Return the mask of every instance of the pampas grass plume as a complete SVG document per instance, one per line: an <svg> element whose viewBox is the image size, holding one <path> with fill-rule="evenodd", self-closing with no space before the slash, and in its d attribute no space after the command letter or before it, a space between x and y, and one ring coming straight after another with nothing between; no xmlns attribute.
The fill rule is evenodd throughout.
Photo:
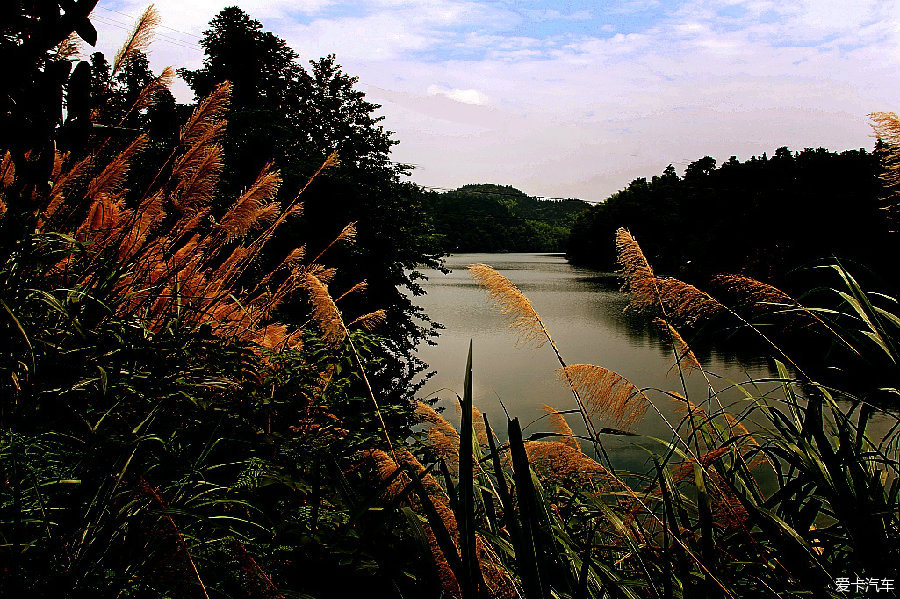
<svg viewBox="0 0 900 599"><path fill-rule="evenodd" d="M508 321L509 327L517 333L517 343L534 344L539 347L545 343L547 335L541 319L528 298L507 278L488 265L477 263L469 266L468 270L478 284L487 291L491 299L499 308Z"/></svg>

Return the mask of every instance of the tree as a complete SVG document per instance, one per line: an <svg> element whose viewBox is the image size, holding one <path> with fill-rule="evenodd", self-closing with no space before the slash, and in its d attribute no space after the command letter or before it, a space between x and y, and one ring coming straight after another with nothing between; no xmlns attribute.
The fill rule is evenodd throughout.
<svg viewBox="0 0 900 599"><path fill-rule="evenodd" d="M129 129L147 130L152 138L172 141L177 130L178 122L176 104L174 97L166 86L152 86L159 76L153 73L150 67L148 58L144 52L137 50L127 60L118 73L112 74L110 65L102 52L96 52L91 55L91 98L92 106L97 112L95 120L110 125L120 125ZM149 91L154 96L148 106L135 109L140 97Z"/></svg>
<svg viewBox="0 0 900 599"><path fill-rule="evenodd" d="M28 213L27 203L34 189L45 188L53 166L55 153L54 140L64 117L63 110L65 93L70 80L76 93L70 91L67 123L71 129L86 128L87 86L82 85L89 77L89 66L82 62L74 68L70 59L77 37L93 45L98 35L88 17L98 0L70 0L50 2L3 2L0 6L0 53L3 57L0 78L4 84L0 97L0 157L9 152L8 169L14 169L18 186L7 193L0 211L10 211L0 226L0 248L18 238L20 233L33 227L33 217ZM13 171L5 170L4 177Z"/></svg>
<svg viewBox="0 0 900 599"><path fill-rule="evenodd" d="M258 172L269 160L274 161L284 180L284 194L296 193L329 155L336 151L341 165L323 174L305 193L305 216L270 245L269 261L281 260L296 238L308 239L307 249L313 256L324 249L348 222L357 222L357 244L330 248L329 258L341 273L331 286L339 291L364 278L368 283L366 303L384 306L389 315L383 347L384 368L376 377L383 392L410 398L416 388L410 381L425 368L414 356L415 345L434 334L429 319L415 307L402 288L414 295L423 292L416 282L418 264L437 265L437 251L428 221L422 217L423 192L402 180L410 167L390 161L391 148L398 143L382 125L383 117L376 114L379 105L366 101L364 93L356 88L358 79L345 73L333 55L310 61L308 69L302 66L295 51L242 10L232 6L221 11L211 22L201 42L206 54L202 69L178 71L200 98L222 81L231 80L234 90L225 142L224 190L231 192Z"/></svg>
<svg viewBox="0 0 900 599"><path fill-rule="evenodd" d="M794 269L831 256L864 264L890 281L891 257L896 254L896 244L880 206L881 185L878 178L879 166L876 156L864 150L834 153L821 148L793 152L782 146L769 158L764 154L741 163L734 156L717 169L715 160L709 156L690 163L682 180L670 168L650 181L638 179L577 219L569 242L568 255L574 262L606 268L614 268L614 247L610 241L617 227L629 227L661 274L678 274L702 284L707 277L723 272L738 271L789 286L797 284L796 276L786 276Z"/></svg>

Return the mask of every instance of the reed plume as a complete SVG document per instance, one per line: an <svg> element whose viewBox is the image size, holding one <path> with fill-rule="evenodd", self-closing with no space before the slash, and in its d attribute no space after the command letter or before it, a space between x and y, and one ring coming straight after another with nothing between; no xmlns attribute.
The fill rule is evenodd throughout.
<svg viewBox="0 0 900 599"><path fill-rule="evenodd" d="M301 284L308 293L313 310L312 317L321 331L323 340L331 346L336 347L340 345L346 337L347 333L341 314L330 295L326 285L314 274L307 272L302 277Z"/></svg>
<svg viewBox="0 0 900 599"><path fill-rule="evenodd" d="M727 274L714 277L713 282L738 297L742 297L749 306L756 309L761 308L793 306L792 307L800 306L798 302L788 294L769 284L744 275Z"/></svg>
<svg viewBox="0 0 900 599"><path fill-rule="evenodd" d="M265 288L270 282L275 275L281 272L294 272L296 268L306 255L306 245L296 248L287 254L278 267L266 274L260 282L258 288Z"/></svg>
<svg viewBox="0 0 900 599"><path fill-rule="evenodd" d="M67 60L76 56L81 51L81 44L79 35L73 31L55 47L53 51L57 60Z"/></svg>
<svg viewBox="0 0 900 599"><path fill-rule="evenodd" d="M878 140L883 143L876 149L883 167L879 175L886 189L891 192L885 201L883 207L889 218L893 220L897 219L900 211L900 197L898 193L900 185L900 117L894 112L875 112L869 115L872 122L872 127Z"/></svg>
<svg viewBox="0 0 900 599"><path fill-rule="evenodd" d="M733 316L756 333L805 378L809 378L800 367L761 331L735 312L727 307L709 294L692 285L674 278L655 278L638 244L626 229L620 229L617 233L617 245L619 253L619 259L626 277L626 284L631 291L633 305L638 307L658 309L662 316L669 321L677 321L680 325L692 326L703 320L727 313Z"/></svg>
<svg viewBox="0 0 900 599"><path fill-rule="evenodd" d="M280 172L272 169L272 163L268 163L263 168L256 180L237 200L221 219L219 227L225 234L226 243L245 235L261 222L272 222L277 214L278 206L272 202L281 184Z"/></svg>
<svg viewBox="0 0 900 599"><path fill-rule="evenodd" d="M183 147L189 147L201 140L210 138L221 133L224 127L224 120L230 104L232 86L229 81L224 81L217 86L193 111L191 116L180 131L180 142Z"/></svg>
<svg viewBox="0 0 900 599"><path fill-rule="evenodd" d="M517 343L530 344L540 347L547 341L548 334L538 314L527 297L507 278L488 265L482 264L471 264L468 269L475 281L488 292L491 299L507 319L510 327L517 335Z"/></svg>
<svg viewBox="0 0 900 599"><path fill-rule="evenodd" d="M114 58L111 72L113 77L129 62L136 52L145 51L152 41L154 31L160 23L160 16L152 3L144 12L138 20L129 37L123 45L117 52Z"/></svg>
<svg viewBox="0 0 900 599"><path fill-rule="evenodd" d="M376 416L381 426L388 446L393 454L394 448L377 400L362 363L361 359L342 317L341 313L328 291L327 286L318 276L309 271L299 271L299 284L304 287L308 293L313 308L312 317L317 324L322 334L323 341L336 348L346 339L374 407Z"/></svg>
<svg viewBox="0 0 900 599"><path fill-rule="evenodd" d="M0 182L5 190L9 188L13 185L15 179L15 165L10 151L6 151L3 156L2 160L0 160Z"/></svg>
<svg viewBox="0 0 900 599"><path fill-rule="evenodd" d="M674 278L656 279L660 295L670 318L676 318L682 325L691 326L704 319L713 317L728 311L726 307L710 295L692 285Z"/></svg>
<svg viewBox="0 0 900 599"><path fill-rule="evenodd" d="M146 147L148 140L147 135L141 135L127 146L125 150L121 152L102 170L100 174L93 178L87 186L86 197L91 200L95 200L114 195L122 191L132 160Z"/></svg>
<svg viewBox="0 0 900 599"><path fill-rule="evenodd" d="M386 321L386 312L382 309L365 314L358 317L349 323L348 327L355 325L358 325L368 331L374 330Z"/></svg>
<svg viewBox="0 0 900 599"><path fill-rule="evenodd" d="M363 293L367 289L368 285L367 281L363 280L355 284L350 288L346 291L341 294L335 301L337 302L349 295L356 293Z"/></svg>
<svg viewBox="0 0 900 599"><path fill-rule="evenodd" d="M755 456L748 463L748 467L753 468L761 464L769 461L767 456L764 452L760 451L761 447L757 440L741 422L728 413L724 413L723 415L728 425L731 438L737 438L735 445L742 451L742 456L746 458L748 453L755 453Z"/></svg>
<svg viewBox="0 0 900 599"><path fill-rule="evenodd" d="M533 343L539 347L548 342L560 365L563 376L571 391L586 429L597 449L602 453L611 468L611 463L602 446L599 435L593 423L588 409L582 399L579 390L568 374L568 366L543 322L527 297L507 278L488 265L482 264L472 264L468 268L475 281L488 292L491 299L506 317L510 327L517 332L517 343Z"/></svg>
<svg viewBox="0 0 900 599"><path fill-rule="evenodd" d="M341 232L338 236L333 243L347 242L351 243L355 241L357 236L356 222L351 222L343 228Z"/></svg>
<svg viewBox="0 0 900 599"><path fill-rule="evenodd" d="M525 443L525 449L530 464L541 479L553 482L557 484L571 484L600 483L603 488L616 484L616 478L603 466L599 463L568 443L557 441L532 441Z"/></svg>
<svg viewBox="0 0 900 599"><path fill-rule="evenodd" d="M568 424L563 414L547 404L542 404L542 410L549 416L550 422L550 430L561 437L559 441L581 452L580 445L571 428Z"/></svg>
<svg viewBox="0 0 900 599"><path fill-rule="evenodd" d="M175 77L175 70L170 66L166 66L160 74L148 83L141 91L137 98L124 116L120 119L119 123L120 127L130 115L146 109L152 106L158 102L161 96L162 92L168 90Z"/></svg>
<svg viewBox="0 0 900 599"><path fill-rule="evenodd" d="M406 448L398 448L393 455L377 449L362 451L362 457L372 462L378 478L383 481L394 477L386 493L389 498L398 497L411 482L408 474L401 469L407 468L415 475L420 477L429 499L447 531L450 533L453 547L458 552L460 537L456 518L449 504L449 499L443 489L433 476L427 473L423 465ZM422 525L425 532L431 554L445 595L451 597L460 597L460 586L438 541L430 522L426 520ZM414 495L410 495L408 500L412 508L419 513L423 513L422 502Z"/></svg>
<svg viewBox="0 0 900 599"><path fill-rule="evenodd" d="M575 364L558 369L557 373L559 378L569 383L577 391L587 409L589 417L598 416L608 421L618 428L628 430L641 419L649 406L649 400L644 393L628 380L615 372L599 366L587 364Z"/></svg>
<svg viewBox="0 0 900 599"><path fill-rule="evenodd" d="M669 392L668 394L676 400L676 412L686 414L698 414L703 420L700 426L704 425L710 418L705 410L680 394L676 392Z"/></svg>
<svg viewBox="0 0 900 599"><path fill-rule="evenodd" d="M673 278L660 278L655 276L646 258L637 242L627 229L621 227L616 233L617 259L621 267L625 280L625 285L631 297L631 303L635 308L657 310L665 320L677 319L683 325L691 326L703 318L711 317L726 310L724 306L708 294L689 284Z"/></svg>
<svg viewBox="0 0 900 599"><path fill-rule="evenodd" d="M473 425L475 433L475 437L479 444L483 446L488 446L487 430L482 413L473 405L472 407ZM480 464L476 464L476 472L480 468Z"/></svg>
<svg viewBox="0 0 900 599"><path fill-rule="evenodd" d="M632 304L637 307L644 308L660 307L660 297L656 277L636 240L626 228L619 228L616 232L616 237L617 260L621 266L625 281L625 285L631 296Z"/></svg>
<svg viewBox="0 0 900 599"><path fill-rule="evenodd" d="M430 406L418 400L415 407L415 413L419 421L427 424L426 432L428 444L435 453L442 458L447 465L455 471L458 470L460 437L456 429L436 411Z"/></svg>
<svg viewBox="0 0 900 599"><path fill-rule="evenodd" d="M351 243L355 242L357 235L356 222L351 222L345 226L335 239L333 240L323 249L319 253L313 260L313 262L317 262L334 246L340 243Z"/></svg>
<svg viewBox="0 0 900 599"><path fill-rule="evenodd" d="M662 318L656 317L653 321L658 327L663 335L669 339L673 346L675 351L677 362L672 368L680 368L683 372L688 374L695 369L701 369L701 365L687 343L673 326L669 322Z"/></svg>
<svg viewBox="0 0 900 599"><path fill-rule="evenodd" d="M210 204L217 189L222 170L224 165L221 146L216 143L197 144L178 161L173 170L173 178L177 181L171 196L171 200L175 206L181 210L192 213L199 207L204 207Z"/></svg>

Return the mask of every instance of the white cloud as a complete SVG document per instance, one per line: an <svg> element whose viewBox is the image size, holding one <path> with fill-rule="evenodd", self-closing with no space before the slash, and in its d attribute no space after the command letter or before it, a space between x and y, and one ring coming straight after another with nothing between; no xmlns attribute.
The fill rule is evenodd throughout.
<svg viewBox="0 0 900 599"><path fill-rule="evenodd" d="M475 105L482 105L487 103L487 97L476 89L465 89L449 88L433 84L428 86L427 90L427 94L431 96L441 95L460 103Z"/></svg>
<svg viewBox="0 0 900 599"><path fill-rule="evenodd" d="M426 185L450 187L474 181L512 184L541 195L571 195L597 200L626 185L632 177L656 175L671 161L681 168L706 153L724 160L733 154L743 158L779 147L825 146L835 150L873 145L864 115L873 110L895 109L900 95L900 0L690 0L653 23L626 31L615 27L615 18L592 34L537 36L520 17L500 4L458 0L364 0L351 11L334 12L328 0L246 0L241 7L285 39L307 59L334 52L347 71L358 76L370 99L383 104L386 128L397 132L396 159L421 165L412 178ZM227 1L155 0L167 26L198 36L208 21ZM160 30L193 50L163 39L154 48L154 65L198 66L197 38ZM620 2L616 10L641 11L657 2ZM143 0L125 0L108 7L137 12ZM126 32L109 27L100 34L122 39ZM547 9L543 16L559 20L566 16Z"/></svg>

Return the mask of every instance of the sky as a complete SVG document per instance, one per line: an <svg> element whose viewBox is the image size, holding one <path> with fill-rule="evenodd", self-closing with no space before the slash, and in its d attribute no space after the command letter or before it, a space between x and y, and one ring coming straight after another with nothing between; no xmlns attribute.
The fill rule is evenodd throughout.
<svg viewBox="0 0 900 599"><path fill-rule="evenodd" d="M707 154L722 162L735 154L740 160L779 148L824 147L835 151L874 147L868 113L895 110L900 96L900 0L629 0L550 2L546 1L406 0L155 0L163 21L150 52L151 65L197 68L203 62L199 40L210 19L222 8L235 3L284 40L306 60L334 53L346 72L359 77L359 85L385 118L383 124L399 141L392 159L416 165L411 180L426 186L451 189L469 183L509 184L533 195L601 201L637 177L653 177L671 163L682 173L687 164ZM93 19L100 35L99 49L112 55L146 5L145 0L100 0ZM183 82L175 84L176 96L185 101L193 98Z"/></svg>

